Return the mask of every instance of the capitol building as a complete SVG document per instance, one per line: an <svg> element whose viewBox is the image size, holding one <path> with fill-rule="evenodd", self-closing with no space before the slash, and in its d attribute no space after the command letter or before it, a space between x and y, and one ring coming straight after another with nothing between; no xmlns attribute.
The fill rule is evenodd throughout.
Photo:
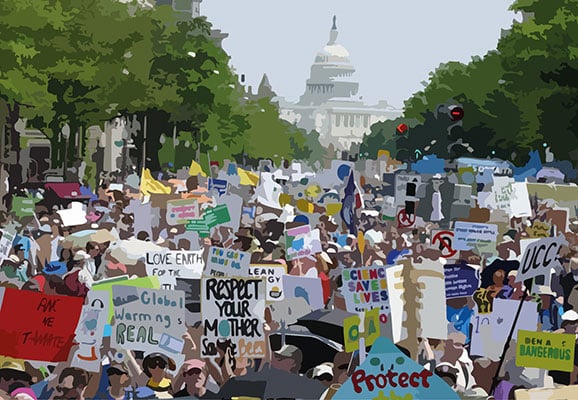
<svg viewBox="0 0 578 400"><path fill-rule="evenodd" d="M325 146L332 144L336 150L348 150L351 145L362 141L364 134L369 133L371 125L377 122L396 118L402 115L401 111L393 108L384 101L372 106L364 104L358 93L360 84L354 79L355 69L351 63L348 50L343 46L337 43L338 33L335 15L328 43L322 50L318 52L312 65L309 79L307 79L305 92L296 104L288 102L281 98L277 97L273 100L279 104L281 118L308 131L315 130L320 133L320 143Z"/></svg>

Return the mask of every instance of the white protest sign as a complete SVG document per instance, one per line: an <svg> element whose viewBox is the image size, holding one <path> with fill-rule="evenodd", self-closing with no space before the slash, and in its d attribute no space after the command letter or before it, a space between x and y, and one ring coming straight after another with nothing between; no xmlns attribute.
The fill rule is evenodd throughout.
<svg viewBox="0 0 578 400"><path fill-rule="evenodd" d="M201 218L199 210L199 206L196 199L183 199L181 200L171 200L167 201L166 208L166 218L167 224L172 226L177 225L186 224L190 220L195 220Z"/></svg>
<svg viewBox="0 0 578 400"><path fill-rule="evenodd" d="M78 344L78 348L75 352L71 362L71 366L83 369L90 372L100 372L101 366L101 357L100 350L105 327L108 317L110 305L109 293L104 291L94 291L90 290L87 295L87 303L83 305L81 313L75 333L75 340Z"/></svg>
<svg viewBox="0 0 578 400"><path fill-rule="evenodd" d="M471 318L472 330L470 355L482 356L487 357L495 361L499 360L503 349L503 345L506 341L516 314L520 302L516 300L497 299L493 300L492 313L480 314L476 311ZM532 301L524 301L512 338L516 338L518 330L522 330L537 331L538 317L537 304Z"/></svg>
<svg viewBox="0 0 578 400"><path fill-rule="evenodd" d="M202 279L201 304L203 335L201 342L201 357L218 357L217 343L229 340L236 346L237 357L260 358L265 357L267 344L263 332L265 304L265 283L262 279L222 278L211 277Z"/></svg>
<svg viewBox="0 0 578 400"><path fill-rule="evenodd" d="M557 237L543 238L530 244L526 249L516 276L516 282L520 282L541 275L545 275L550 276L551 268L562 268L557 257L561 247L568 244L562 235Z"/></svg>
<svg viewBox="0 0 578 400"><path fill-rule="evenodd" d="M15 238L15 233L7 230L0 230L0 263L9 256L12 246L12 244Z"/></svg>
<svg viewBox="0 0 578 400"><path fill-rule="evenodd" d="M184 343L182 336L186 332L185 323L185 308L184 291L174 291L162 290L112 285L114 313L114 325L111 337L112 347L120 349L138 350L148 352L161 352L173 358L180 358Z"/></svg>
<svg viewBox="0 0 578 400"><path fill-rule="evenodd" d="M416 199L418 189L421 182L421 175L416 175L396 174L395 177L395 202L396 206L405 206L405 201L411 201Z"/></svg>
<svg viewBox="0 0 578 400"><path fill-rule="evenodd" d="M286 230L286 257L288 261L306 257L321 252L322 250L320 239L320 233L319 229L311 229L309 225L305 225Z"/></svg>
<svg viewBox="0 0 578 400"><path fill-rule="evenodd" d="M203 250L191 251L175 251L147 252L145 257L147 276L158 276L160 284L162 289L173 290L176 288L176 278L197 279L201 277L205 264L203 258Z"/></svg>
<svg viewBox="0 0 578 400"><path fill-rule="evenodd" d="M266 299L268 302L275 301L281 301L285 299L283 288L283 277L286 273L286 267L278 264L251 264L249 268L248 275L251 278L263 278L266 282Z"/></svg>
<svg viewBox="0 0 578 400"><path fill-rule="evenodd" d="M87 223L85 207L83 203L77 202L71 202L68 209L60 210L57 211L62 221L62 225L67 227L71 226L75 226L82 225Z"/></svg>
<svg viewBox="0 0 578 400"><path fill-rule="evenodd" d="M413 263L413 268L412 275L415 280L410 283L416 285L420 293L419 299L417 299L416 304L406 304L404 308L408 311L417 308L418 321L422 330L421 333L422 337L441 339L447 339L447 320L439 316L446 316L445 276L444 267L440 262L427 259L423 259L423 263ZM407 285L410 282L403 282Z"/></svg>
<svg viewBox="0 0 578 400"><path fill-rule="evenodd" d="M324 307L322 283L320 279L315 277L309 277L289 275L285 275L283 278L283 290L285 294L285 298L303 298L311 308L313 311Z"/></svg>
<svg viewBox="0 0 578 400"><path fill-rule="evenodd" d="M387 281L389 296L389 303L391 319L392 333L392 340L396 343L407 338L407 331L403 328L404 312L404 302L403 298L404 292L404 283L402 274L403 266L399 265L386 268Z"/></svg>
<svg viewBox="0 0 578 400"><path fill-rule="evenodd" d="M232 276L247 277L250 262L251 254L247 252L237 251L237 250L214 247L210 247L207 263L204 273L207 276Z"/></svg>
<svg viewBox="0 0 578 400"><path fill-rule="evenodd" d="M352 268L344 268L342 272L342 278L343 284L341 291L346 303L347 312L358 313L375 308L381 309L383 313L389 314L389 300L387 280L386 267L382 266L370 266L372 267Z"/></svg>
<svg viewBox="0 0 578 400"><path fill-rule="evenodd" d="M470 250L489 251L495 251L495 246L498 229L497 225L493 224L469 223L471 222L456 221L454 228L454 239L453 248L456 250L466 251Z"/></svg>

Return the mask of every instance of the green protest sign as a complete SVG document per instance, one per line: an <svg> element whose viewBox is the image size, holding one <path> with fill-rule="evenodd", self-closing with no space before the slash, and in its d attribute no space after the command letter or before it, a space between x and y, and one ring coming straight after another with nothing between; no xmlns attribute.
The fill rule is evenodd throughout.
<svg viewBox="0 0 578 400"><path fill-rule="evenodd" d="M24 197L14 196L12 203L12 209L18 218L29 216L33 216L35 212L35 207L36 199L29 197Z"/></svg>
<svg viewBox="0 0 578 400"><path fill-rule="evenodd" d="M519 330L516 351L516 366L532 367L551 370L572 372L574 365L575 339L575 335L571 334L558 334L547 332L540 332Z"/></svg>

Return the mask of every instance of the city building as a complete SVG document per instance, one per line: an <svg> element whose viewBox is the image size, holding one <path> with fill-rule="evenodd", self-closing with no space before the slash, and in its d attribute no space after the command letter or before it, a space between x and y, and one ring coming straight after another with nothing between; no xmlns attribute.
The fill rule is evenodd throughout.
<svg viewBox="0 0 578 400"><path fill-rule="evenodd" d="M325 146L332 144L336 150L349 150L352 144L360 143L372 124L389 119L394 119L402 115L401 111L389 106L386 101L381 101L375 106L366 105L359 94L359 85L354 76L356 71L350 60L350 55L347 49L337 42L338 36L336 17L334 16L329 40L326 46L318 52L311 68L310 77L306 80L306 90L297 103L291 103L280 97L276 97L272 100L279 104L281 118L295 124L299 127L309 131L314 130L320 133L320 143Z"/></svg>

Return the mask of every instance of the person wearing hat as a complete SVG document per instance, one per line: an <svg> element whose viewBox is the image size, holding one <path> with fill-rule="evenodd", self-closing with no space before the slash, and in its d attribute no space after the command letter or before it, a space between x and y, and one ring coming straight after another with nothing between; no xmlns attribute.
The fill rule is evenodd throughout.
<svg viewBox="0 0 578 400"><path fill-rule="evenodd" d="M578 357L576 351L578 351L578 312L571 310L567 310L561 317L562 321L561 328L553 332L555 333L570 334L575 335L576 339L574 346L575 351L574 360L574 367L572 372L550 371L550 376L553 376L554 382L567 385L572 385L577 383L578 379Z"/></svg>
<svg viewBox="0 0 578 400"><path fill-rule="evenodd" d="M201 399L214 398L216 394L206 389L206 384L208 376L208 373L205 362L198 359L191 359L186 361L185 361L178 374L177 375L175 383L175 387L181 386L178 382L182 381L185 385L184 388L173 394L173 398L190 397Z"/></svg>
<svg viewBox="0 0 578 400"><path fill-rule="evenodd" d="M271 362L271 366L274 368L293 373L298 374L301 368L303 357L302 351L297 347L293 345L284 345L278 350L274 352Z"/></svg>
<svg viewBox="0 0 578 400"><path fill-rule="evenodd" d="M26 387L29 387L31 383L31 378L30 374L26 372L25 364L23 360L0 355L0 390L9 393L13 390L13 385L18 384L22 384Z"/></svg>
<svg viewBox="0 0 578 400"><path fill-rule="evenodd" d="M175 361L171 358L161 353L152 353L143 358L142 368L144 373L149 379L146 386L158 393L167 393L171 391L172 381L166 375L166 371L167 367L171 371L175 371L176 369Z"/></svg>
<svg viewBox="0 0 578 400"><path fill-rule="evenodd" d="M328 387L332 384L333 378L333 370L334 366L332 362L325 362L321 364L308 370L305 375L309 378L320 381L324 386Z"/></svg>

